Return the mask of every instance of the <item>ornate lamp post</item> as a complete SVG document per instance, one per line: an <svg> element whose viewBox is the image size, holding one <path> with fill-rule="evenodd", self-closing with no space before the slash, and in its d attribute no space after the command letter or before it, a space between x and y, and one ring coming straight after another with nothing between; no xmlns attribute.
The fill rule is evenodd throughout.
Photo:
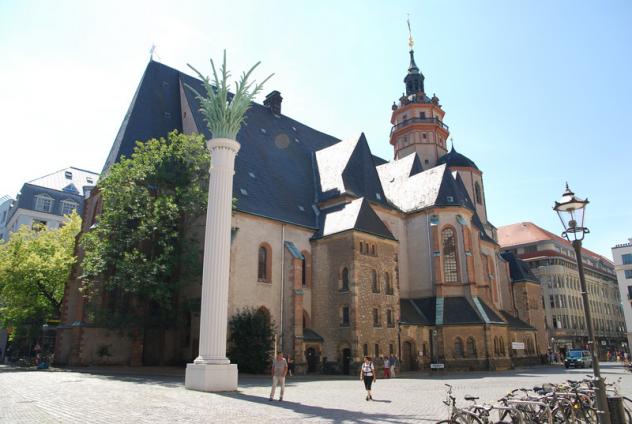
<svg viewBox="0 0 632 424"><path fill-rule="evenodd" d="M589 201L576 197L566 183L566 189L559 202L556 201L553 208L557 213L565 230L562 234L572 245L575 252L579 276L588 334L594 377L596 385L597 409L598 417L600 424L610 424L610 413L608 407L604 381L600 373L600 369L598 357L598 347L595 340L589 302L588 294L585 279L582 258L582 241L585 235L589 233L589 229L584 226L584 221L585 209Z"/></svg>

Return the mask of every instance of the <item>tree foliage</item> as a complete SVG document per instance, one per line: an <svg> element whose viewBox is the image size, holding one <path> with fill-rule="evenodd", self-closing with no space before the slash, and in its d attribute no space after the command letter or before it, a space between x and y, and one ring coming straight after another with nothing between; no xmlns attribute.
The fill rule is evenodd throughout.
<svg viewBox="0 0 632 424"><path fill-rule="evenodd" d="M111 167L107 175L98 183L103 202L102 211L92 229L83 235L81 243L85 253L82 263L84 288L92 298L104 295L105 307L96 307L94 317L97 322L114 327L143 327L173 324L176 311L178 290L184 282L194 279L200 272L200 244L189 237L191 226L206 209L210 157L202 135L183 135L174 131L166 138L154 139L138 144L130 158L124 158Z"/></svg>
<svg viewBox="0 0 632 424"><path fill-rule="evenodd" d="M255 311L252 307L241 311L234 315L229 321L230 341L228 355L232 363L238 364L239 371L249 373L266 373L269 369L274 340L273 337L273 326L268 315L260 311Z"/></svg>
<svg viewBox="0 0 632 424"><path fill-rule="evenodd" d="M206 92L206 97L190 86L186 85L196 96L201 106L200 111L203 115L209 129L214 138L227 138L235 140L244 118L246 112L249 108L253 99L263 88L263 84L269 80L273 75L272 73L259 84L249 81L251 74L260 63L259 61L247 71L242 73L240 80L235 83L235 94L230 98L228 80L231 76L226 66L226 50L223 54L223 62L218 75L214 62L210 59L213 75L213 85L209 77L205 76L192 66L188 65L199 77L202 81Z"/></svg>
<svg viewBox="0 0 632 424"><path fill-rule="evenodd" d="M0 327L13 328L12 338L19 337L32 330L39 330L48 319L59 319L65 284L69 277L72 265L77 261L74 254L75 240L80 228L81 218L73 211L64 226L58 229L47 229L44 225L33 228L24 225L16 232L12 233L8 241L0 244Z"/></svg>

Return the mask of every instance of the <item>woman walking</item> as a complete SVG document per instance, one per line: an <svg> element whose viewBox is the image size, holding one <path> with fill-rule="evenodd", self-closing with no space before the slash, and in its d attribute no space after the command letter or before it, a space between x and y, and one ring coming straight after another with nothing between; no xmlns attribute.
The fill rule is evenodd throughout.
<svg viewBox="0 0 632 424"><path fill-rule="evenodd" d="M376 378L374 366L369 356L364 356L364 362L361 367L360 374L360 380L364 381L365 388L367 392L366 401L372 400L371 387Z"/></svg>

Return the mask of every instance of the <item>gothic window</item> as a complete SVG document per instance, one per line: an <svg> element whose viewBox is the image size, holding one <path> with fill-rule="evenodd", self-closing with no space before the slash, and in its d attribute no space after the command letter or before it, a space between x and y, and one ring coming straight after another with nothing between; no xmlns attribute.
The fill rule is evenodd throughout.
<svg viewBox="0 0 632 424"><path fill-rule="evenodd" d="M500 352L499 347L499 341L497 337L494 337L494 352L496 356L499 356Z"/></svg>
<svg viewBox="0 0 632 424"><path fill-rule="evenodd" d="M499 341L500 347L500 352L502 356L505 356L505 346L503 337L500 337Z"/></svg>
<svg viewBox="0 0 632 424"><path fill-rule="evenodd" d="M387 326L390 327L394 327L393 312L391 309L388 309L386 314L387 320Z"/></svg>
<svg viewBox="0 0 632 424"><path fill-rule="evenodd" d="M374 270L372 270L371 273L371 279L372 289L373 293L379 293L380 291L379 285L378 283L377 272Z"/></svg>
<svg viewBox="0 0 632 424"><path fill-rule="evenodd" d="M387 271L384 275L385 283L385 290L387 295L392 295L394 294L392 281L388 272Z"/></svg>
<svg viewBox="0 0 632 424"><path fill-rule="evenodd" d="M457 337L455 340L454 345L454 356L457 357L462 357L464 356L463 343L461 338Z"/></svg>
<svg viewBox="0 0 632 424"><path fill-rule="evenodd" d="M475 197L476 203L481 204L482 204L482 195L480 186L478 182L475 182L475 187L474 185L475 191Z"/></svg>
<svg viewBox="0 0 632 424"><path fill-rule="evenodd" d="M306 251L302 251L303 258L302 265L302 287L311 287L312 285L311 255Z"/></svg>
<svg viewBox="0 0 632 424"><path fill-rule="evenodd" d="M467 356L470 357L476 357L477 354L475 341L473 337L468 337L467 342Z"/></svg>
<svg viewBox="0 0 632 424"><path fill-rule="evenodd" d="M373 326L376 327L380 327L381 325L380 320L379 311L377 308L373 308Z"/></svg>
<svg viewBox="0 0 632 424"><path fill-rule="evenodd" d="M371 255L376 256L377 256L376 251L376 245L372 244L374 245L371 245Z"/></svg>
<svg viewBox="0 0 632 424"><path fill-rule="evenodd" d="M341 325L346 327L350 325L350 315L349 306L343 306L342 309L342 316Z"/></svg>
<svg viewBox="0 0 632 424"><path fill-rule="evenodd" d="M349 272L347 268L345 266L342 271L342 285L341 290L344 291L349 291L350 287L349 280Z"/></svg>
<svg viewBox="0 0 632 424"><path fill-rule="evenodd" d="M263 243L259 246L258 255L258 281L262 282L271 283L271 256L270 247L267 243Z"/></svg>
<svg viewBox="0 0 632 424"><path fill-rule="evenodd" d="M458 282L459 276L457 266L457 257L455 235L453 228L445 228L442 232L443 258L443 264L444 282L453 283Z"/></svg>

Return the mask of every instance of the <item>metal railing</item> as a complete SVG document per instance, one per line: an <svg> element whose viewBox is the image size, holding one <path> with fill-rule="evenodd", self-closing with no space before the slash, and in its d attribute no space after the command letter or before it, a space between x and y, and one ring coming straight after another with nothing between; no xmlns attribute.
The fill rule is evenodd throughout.
<svg viewBox="0 0 632 424"><path fill-rule="evenodd" d="M435 117L428 118L416 117L412 117L414 118L409 118L397 124L392 127L391 133L399 129L412 124L420 123L424 123L435 124L446 130L450 128L439 119Z"/></svg>

